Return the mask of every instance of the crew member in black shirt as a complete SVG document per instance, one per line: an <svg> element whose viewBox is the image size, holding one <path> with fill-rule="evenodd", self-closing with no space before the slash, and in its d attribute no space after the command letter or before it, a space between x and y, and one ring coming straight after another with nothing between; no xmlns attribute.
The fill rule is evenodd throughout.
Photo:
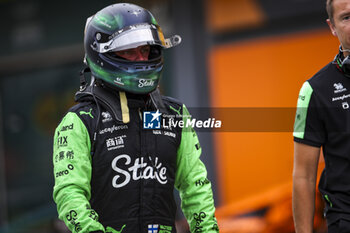
<svg viewBox="0 0 350 233"><path fill-rule="evenodd" d="M294 128L294 159L293 182L293 213L296 233L312 233L315 204L315 188L317 176L317 170L321 147L324 156L325 166L319 184L319 189L325 201L325 212L329 233L340 232L350 232L350 106L350 0L327 0L327 11L329 18L327 22L333 35L339 38L340 44L340 51L333 61L328 64L303 84L299 96Z"/></svg>

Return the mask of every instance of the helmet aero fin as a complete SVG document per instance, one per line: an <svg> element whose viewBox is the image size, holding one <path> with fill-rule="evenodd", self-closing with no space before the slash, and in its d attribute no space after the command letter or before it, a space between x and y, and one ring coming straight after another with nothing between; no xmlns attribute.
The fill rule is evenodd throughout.
<svg viewBox="0 0 350 233"><path fill-rule="evenodd" d="M165 39L165 46L166 48L170 48L176 46L181 43L182 39L179 35L175 35L169 38Z"/></svg>
<svg viewBox="0 0 350 233"><path fill-rule="evenodd" d="M162 50L173 47L181 43L181 36L175 35L165 39L161 28L151 13L147 10L137 5L124 3L118 3L106 7L87 19L85 28L84 37L85 61L90 68L93 76L101 80L113 88L122 91L138 94L145 94L150 93L157 88L163 69L163 57ZM129 49L133 49L145 45L150 46L150 53L147 59L143 60L130 61L116 55L116 52Z"/></svg>

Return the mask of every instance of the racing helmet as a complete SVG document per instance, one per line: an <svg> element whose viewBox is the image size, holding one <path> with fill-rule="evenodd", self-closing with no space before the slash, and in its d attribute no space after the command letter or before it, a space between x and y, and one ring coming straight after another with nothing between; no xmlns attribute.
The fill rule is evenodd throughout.
<svg viewBox="0 0 350 233"><path fill-rule="evenodd" d="M118 3L106 7L87 19L84 36L85 62L90 69L93 76L98 79L118 90L138 94L144 94L149 93L157 88L163 68L163 59L162 50L178 45L181 41L181 37L177 35L165 39L162 30L153 16L148 10L133 4L123 3ZM137 47L143 45L150 45L150 53L147 61L129 61L116 55L114 52Z"/></svg>

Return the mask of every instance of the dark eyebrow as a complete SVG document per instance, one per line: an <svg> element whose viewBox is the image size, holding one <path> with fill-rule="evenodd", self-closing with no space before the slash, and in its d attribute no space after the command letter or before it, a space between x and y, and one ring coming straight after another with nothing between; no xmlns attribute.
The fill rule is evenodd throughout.
<svg viewBox="0 0 350 233"><path fill-rule="evenodd" d="M338 16L341 18L342 18L346 16L350 16L350 11L347 11L342 13Z"/></svg>

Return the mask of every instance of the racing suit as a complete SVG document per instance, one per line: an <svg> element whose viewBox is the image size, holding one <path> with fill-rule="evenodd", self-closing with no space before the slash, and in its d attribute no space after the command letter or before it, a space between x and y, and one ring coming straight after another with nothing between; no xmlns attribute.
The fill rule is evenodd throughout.
<svg viewBox="0 0 350 233"><path fill-rule="evenodd" d="M121 232L125 233L148 232L176 232L174 221L176 212L176 206L173 195L174 187L179 190L182 210L189 224L191 232L219 232L214 214L215 210L210 182L206 177L207 173L204 164L200 161L201 148L196 134L192 128L168 127L162 127L158 129L144 129L143 124L145 111L156 111L156 107L146 98L127 98L127 104L129 109L130 123L123 123L118 117L107 105L98 104L83 94L78 104L72 107L64 117L55 131L53 158L55 183L53 197L56 203L59 216L72 232ZM176 100L168 97L161 97L169 116L189 116L187 108ZM108 100L111 105L119 107L120 102L117 95ZM190 118L182 117L185 122Z"/></svg>

